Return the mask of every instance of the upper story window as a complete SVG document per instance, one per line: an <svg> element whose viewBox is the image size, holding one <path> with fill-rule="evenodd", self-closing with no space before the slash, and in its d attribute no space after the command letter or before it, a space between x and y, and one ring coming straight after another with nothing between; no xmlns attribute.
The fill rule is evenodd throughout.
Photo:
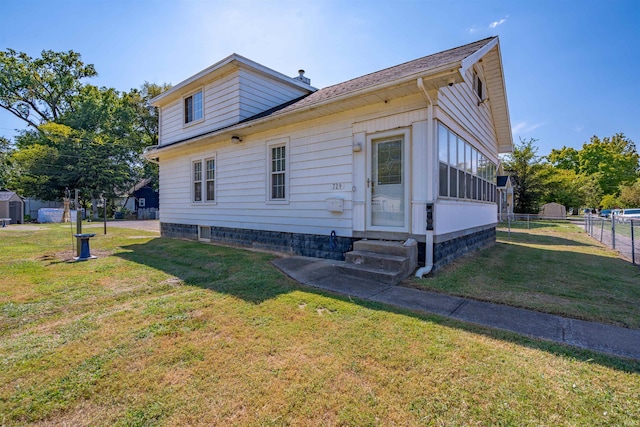
<svg viewBox="0 0 640 427"><path fill-rule="evenodd" d="M474 90L480 101L484 100L484 95L483 90L484 92L483 82L482 78L478 72L474 72Z"/></svg>
<svg viewBox="0 0 640 427"><path fill-rule="evenodd" d="M203 105L202 100L203 98L202 91L198 91L184 99L184 123L187 124L192 122L197 121L203 118Z"/></svg>

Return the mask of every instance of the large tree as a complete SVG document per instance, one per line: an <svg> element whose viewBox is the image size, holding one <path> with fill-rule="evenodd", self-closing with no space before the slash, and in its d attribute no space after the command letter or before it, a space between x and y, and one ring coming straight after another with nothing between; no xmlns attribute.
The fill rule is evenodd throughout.
<svg viewBox="0 0 640 427"><path fill-rule="evenodd" d="M150 100L170 86L145 83L141 88L122 93L110 88L101 88L85 83L84 79L97 75L93 65L83 63L79 54L72 51L66 52L43 51L40 59L10 50L0 53L0 106L25 121L28 126L15 139L16 150L11 157L16 170L12 185L26 195L46 199L60 199L66 188L79 189L85 201L102 194L111 197L131 187L142 177L157 177L157 166L141 160L140 154L146 146L157 144L158 116L156 109L150 105Z"/></svg>
<svg viewBox="0 0 640 427"><path fill-rule="evenodd" d="M634 142L627 138L621 132L612 136L601 139L594 135L588 143L583 144L582 149L578 150L568 147L553 150L547 158L557 169L571 170L581 175L595 178L601 194L619 194L620 186L632 183L638 176L640 157L637 152Z"/></svg>
<svg viewBox="0 0 640 427"><path fill-rule="evenodd" d="M506 172L512 175L515 181L514 196L514 213L538 213L539 209L540 199L544 190L544 169L541 158L537 154L538 148L534 145L537 140L532 138L528 140L520 139L520 143L515 145L513 152L506 157L503 162L503 167Z"/></svg>
<svg viewBox="0 0 640 427"><path fill-rule="evenodd" d="M580 172L588 176L596 177L603 194L618 194L620 185L632 184L638 177L640 155L636 151L635 144L621 133L601 139L596 136L592 137L589 143L585 143L580 151Z"/></svg>
<svg viewBox="0 0 640 427"><path fill-rule="evenodd" d="M4 137L0 137L0 189L6 188L11 168L10 158L13 150L10 141Z"/></svg>
<svg viewBox="0 0 640 427"><path fill-rule="evenodd" d="M0 50L0 107L23 120L35 130L42 123L56 120L65 113L74 109L77 97L84 86L83 79L96 76L97 73L93 65L82 62L80 54L73 51L65 52L56 52L49 50L43 50L40 58L33 58L25 53L7 49L6 53Z"/></svg>
<svg viewBox="0 0 640 427"><path fill-rule="evenodd" d="M631 185L625 186L621 186L620 195L618 199L620 203L621 207L629 208L633 208L640 207L640 178Z"/></svg>
<svg viewBox="0 0 640 427"><path fill-rule="evenodd" d="M140 130L134 106L127 97L120 96L116 90L86 85L75 100L76 106L73 111L66 112L55 122L44 123L33 131L25 131L16 138L17 149L13 156L15 164L19 165L19 172L14 183L25 195L48 199L59 199L67 188L80 190L84 200L95 198L102 194L110 198L128 189L144 175L144 164L140 157L141 151L148 142Z"/></svg>

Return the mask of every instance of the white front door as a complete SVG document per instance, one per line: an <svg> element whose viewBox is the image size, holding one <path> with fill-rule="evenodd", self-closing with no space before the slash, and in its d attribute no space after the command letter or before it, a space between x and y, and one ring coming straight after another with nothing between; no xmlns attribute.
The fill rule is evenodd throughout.
<svg viewBox="0 0 640 427"><path fill-rule="evenodd" d="M394 133L386 133L382 135L375 135L368 138L369 148L367 183L367 229L375 231L409 232L408 198L409 188L408 182L409 170L408 153L408 130Z"/></svg>

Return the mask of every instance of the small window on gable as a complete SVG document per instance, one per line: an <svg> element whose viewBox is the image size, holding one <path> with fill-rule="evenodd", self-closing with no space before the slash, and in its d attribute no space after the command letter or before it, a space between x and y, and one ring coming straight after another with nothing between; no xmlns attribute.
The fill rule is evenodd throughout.
<svg viewBox="0 0 640 427"><path fill-rule="evenodd" d="M484 100L484 95L483 90L484 92L483 82L481 76L476 72L474 72L474 90L480 101Z"/></svg>
<svg viewBox="0 0 640 427"><path fill-rule="evenodd" d="M184 123L187 124L192 122L197 121L203 118L203 112L202 91L199 91L184 99Z"/></svg>

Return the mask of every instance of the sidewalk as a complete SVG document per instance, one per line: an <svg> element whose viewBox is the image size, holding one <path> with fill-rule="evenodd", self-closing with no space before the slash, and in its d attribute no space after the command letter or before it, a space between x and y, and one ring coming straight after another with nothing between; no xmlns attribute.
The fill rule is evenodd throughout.
<svg viewBox="0 0 640 427"><path fill-rule="evenodd" d="M398 286L393 286L365 280L342 274L336 266L341 262L307 257L290 257L273 260L274 265L299 283L366 300L379 302L402 308L444 316L462 321L513 332L532 337L613 355L640 360L640 330L630 329L566 318L555 315L503 305L489 303Z"/></svg>

